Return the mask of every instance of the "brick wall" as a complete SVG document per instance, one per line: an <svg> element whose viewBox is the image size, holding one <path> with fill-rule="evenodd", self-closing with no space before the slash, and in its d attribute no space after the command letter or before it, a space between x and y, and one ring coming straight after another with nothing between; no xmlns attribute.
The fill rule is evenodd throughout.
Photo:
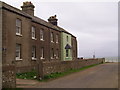
<svg viewBox="0 0 120 90"><path fill-rule="evenodd" d="M2 88L15 88L16 86L16 76L15 69L15 65L3 65L2 68Z"/></svg>
<svg viewBox="0 0 120 90"><path fill-rule="evenodd" d="M80 59L73 61L59 61L47 62L43 62L42 65L41 69L42 68L41 70L44 70L39 72L41 75L42 76L52 73L59 72L63 72L70 69L77 69L82 68L82 67L91 65L96 64L103 63L105 59L103 58L99 59Z"/></svg>

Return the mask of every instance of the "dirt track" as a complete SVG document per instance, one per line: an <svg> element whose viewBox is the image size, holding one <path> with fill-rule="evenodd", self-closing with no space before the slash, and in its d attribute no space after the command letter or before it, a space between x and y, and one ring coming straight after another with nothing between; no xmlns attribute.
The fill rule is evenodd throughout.
<svg viewBox="0 0 120 90"><path fill-rule="evenodd" d="M62 77L48 82L43 82L31 81L33 80L29 81L28 80L29 84L30 82L35 84L21 85L17 87L31 88L29 87L34 88L118 88L118 63L108 63L106 64L102 64L88 69L75 73L73 73L73 74ZM18 83L21 80L17 80ZM27 81L25 82L27 83Z"/></svg>

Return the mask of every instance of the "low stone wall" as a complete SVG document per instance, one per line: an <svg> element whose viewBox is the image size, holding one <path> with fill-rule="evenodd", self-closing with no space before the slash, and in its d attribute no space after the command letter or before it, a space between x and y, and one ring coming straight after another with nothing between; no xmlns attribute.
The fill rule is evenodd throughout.
<svg viewBox="0 0 120 90"><path fill-rule="evenodd" d="M20 73L31 72L33 70L37 70L38 65L37 64L32 66L28 66L18 67L16 65L16 73Z"/></svg>
<svg viewBox="0 0 120 90"><path fill-rule="evenodd" d="M16 86L16 76L15 69L15 65L3 65L2 68L2 88L15 88Z"/></svg>
<svg viewBox="0 0 120 90"><path fill-rule="evenodd" d="M75 61L57 61L47 62L43 62L41 66L42 66L40 70L44 70L39 72L41 75L40 76L44 77L42 76L46 75L57 72L63 72L70 69L77 69L87 66L95 64L103 63L105 59L103 58L99 58L101 59L79 59Z"/></svg>

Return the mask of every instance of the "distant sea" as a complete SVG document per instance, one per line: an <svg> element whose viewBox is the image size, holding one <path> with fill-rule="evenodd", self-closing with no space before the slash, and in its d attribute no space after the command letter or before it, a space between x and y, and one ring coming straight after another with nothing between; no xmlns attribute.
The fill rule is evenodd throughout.
<svg viewBox="0 0 120 90"><path fill-rule="evenodd" d="M120 63L120 58L118 61L118 57L103 57L105 58L105 62L118 62L119 61ZM85 59L89 59L89 57L85 57ZM97 57L95 58L99 58L101 57Z"/></svg>
<svg viewBox="0 0 120 90"><path fill-rule="evenodd" d="M105 62L118 62L118 57L105 57ZM120 63L120 60L119 61Z"/></svg>

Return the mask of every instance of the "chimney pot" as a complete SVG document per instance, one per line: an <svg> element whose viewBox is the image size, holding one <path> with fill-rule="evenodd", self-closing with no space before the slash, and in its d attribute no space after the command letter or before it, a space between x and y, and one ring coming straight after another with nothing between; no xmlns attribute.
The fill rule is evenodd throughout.
<svg viewBox="0 0 120 90"><path fill-rule="evenodd" d="M21 6L22 10L23 11L33 16L34 16L34 10L35 6L30 2L26 1L27 2L23 2L23 6Z"/></svg>
<svg viewBox="0 0 120 90"><path fill-rule="evenodd" d="M50 17L49 16L48 22L52 24L57 26L57 21L59 20L55 17L58 17L55 15Z"/></svg>

